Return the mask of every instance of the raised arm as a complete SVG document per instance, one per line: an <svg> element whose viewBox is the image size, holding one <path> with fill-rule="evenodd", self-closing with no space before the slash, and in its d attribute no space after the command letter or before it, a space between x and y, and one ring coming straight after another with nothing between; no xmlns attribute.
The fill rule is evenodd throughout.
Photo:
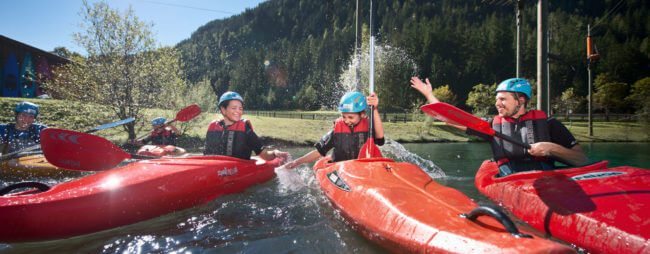
<svg viewBox="0 0 650 254"><path fill-rule="evenodd" d="M411 83L411 87L415 89L421 93L427 100L428 103L435 103L440 101L433 95L432 91L432 87L427 77L426 81L426 84L421 80L417 77L412 77L410 81Z"/></svg>

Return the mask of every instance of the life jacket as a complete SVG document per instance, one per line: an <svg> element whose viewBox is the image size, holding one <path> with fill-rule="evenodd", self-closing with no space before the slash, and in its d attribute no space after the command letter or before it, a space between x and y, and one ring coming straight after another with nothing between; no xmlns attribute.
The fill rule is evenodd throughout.
<svg viewBox="0 0 650 254"><path fill-rule="evenodd" d="M205 155L223 155L230 156L242 159L250 159L253 148L248 146L247 141L247 134L253 129L249 121L245 119L242 119L227 127L224 120L210 122L206 137Z"/></svg>
<svg viewBox="0 0 650 254"><path fill-rule="evenodd" d="M2 150L3 154L12 152L24 149L40 143L40 132L47 127L40 124L32 124L28 129L24 131L20 131L15 128L15 124L9 124L5 126L4 131L0 131L0 135L2 135Z"/></svg>
<svg viewBox="0 0 650 254"><path fill-rule="evenodd" d="M495 116L492 122L492 127L495 131L511 137L524 143L532 144L539 142L550 141L550 137L546 113L539 110L530 110L517 119L507 117ZM546 157L536 157L528 154L527 149L499 138L495 137L491 143L494 159L499 166L501 175L504 176L516 172L531 170L544 170L553 168L553 162Z"/></svg>
<svg viewBox="0 0 650 254"><path fill-rule="evenodd" d="M368 137L369 131L369 126L367 118L361 118L359 123L351 128L351 127L345 124L343 118L339 118L334 122L333 139L334 149L332 158L334 162L355 159L356 159L361 148L365 143Z"/></svg>
<svg viewBox="0 0 650 254"><path fill-rule="evenodd" d="M149 137L153 145L171 145L175 146L176 144L176 133L177 131L175 127L171 126L165 126L162 130L156 129L152 130Z"/></svg>

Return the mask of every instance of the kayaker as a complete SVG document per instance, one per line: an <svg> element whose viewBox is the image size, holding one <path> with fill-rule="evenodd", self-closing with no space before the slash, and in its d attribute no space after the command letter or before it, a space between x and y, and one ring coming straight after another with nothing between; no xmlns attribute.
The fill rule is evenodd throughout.
<svg viewBox="0 0 650 254"><path fill-rule="evenodd" d="M172 125L165 125L166 118L162 117L156 117L151 122L153 130L151 132L147 137L133 141L132 143L139 145L146 144L150 142L154 145L176 145L176 140L178 131L177 128Z"/></svg>
<svg viewBox="0 0 650 254"><path fill-rule="evenodd" d="M568 129L555 118L548 118L545 112L538 110L527 110L527 105L531 98L532 90L530 83L524 78L512 78L503 81L498 85L496 91L495 106L499 114L489 121L492 128L496 131L512 137L520 141L530 144L531 148L526 149L503 140L471 130L463 126L451 125L460 129L465 130L467 134L478 136L491 143L494 160L498 162L501 177L517 172L532 170L540 170L555 169L555 160L571 166L585 165L587 158L578 142ZM429 103L435 103L440 101L433 95L431 85L428 79L424 82L417 77L412 77L410 85L424 95Z"/></svg>
<svg viewBox="0 0 650 254"><path fill-rule="evenodd" d="M285 167L290 169L297 167L302 164L315 161L322 157L327 155L327 152L333 148L332 160L335 162L349 160L357 158L360 150L368 138L369 129L369 125L366 113L366 109L368 105L373 106L374 139L376 144L380 146L384 144L384 134L382 122L377 107L379 103L378 97L373 92L367 99L361 92L347 92L340 100L338 107L341 117L335 120L333 129L323 136L319 142L314 145L316 149L293 161L286 164Z"/></svg>
<svg viewBox="0 0 650 254"><path fill-rule="evenodd" d="M242 118L244 102L243 98L237 92L227 91L220 98L217 106L222 116L222 120L215 120L209 124L206 139L204 155L224 155L249 160L253 151L261 158L268 161L280 157L286 159L289 153L280 151L276 149L265 148L257 135L254 131L251 124L248 120Z"/></svg>
<svg viewBox="0 0 650 254"><path fill-rule="evenodd" d="M5 124L0 124L0 139L2 147L2 154L9 153L22 150L40 143L40 132L48 126L35 122L39 113L39 105L27 101L23 101L16 104L14 111L15 113L15 123Z"/></svg>
<svg viewBox="0 0 650 254"><path fill-rule="evenodd" d="M170 124L165 124L167 119L163 117L155 117L151 122L153 128L151 132L147 137L130 142L136 145L143 145L148 144L150 141L152 145L161 146L167 146L166 149L170 149L169 153L176 154L182 154L186 153L185 149L176 146L177 135L178 131L176 127Z"/></svg>

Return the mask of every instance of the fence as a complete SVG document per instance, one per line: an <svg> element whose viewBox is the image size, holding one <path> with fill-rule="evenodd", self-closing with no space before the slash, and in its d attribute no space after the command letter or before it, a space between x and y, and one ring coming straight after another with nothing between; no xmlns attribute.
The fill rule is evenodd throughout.
<svg viewBox="0 0 650 254"><path fill-rule="evenodd" d="M250 111L250 110L245 113L251 115L268 117L281 118L306 119L309 120L334 120L340 116L340 113L334 113L322 112L318 113L312 112L278 111ZM382 121L385 122L400 122L404 123L409 122L420 122L424 121L429 117L422 113L381 113ZM633 114L609 114L609 121L617 122L632 121L639 121L638 116ZM570 114L567 119L567 115L556 115L552 116L562 121L587 121L588 117L587 114ZM605 114L592 114L593 120L601 122L606 120Z"/></svg>

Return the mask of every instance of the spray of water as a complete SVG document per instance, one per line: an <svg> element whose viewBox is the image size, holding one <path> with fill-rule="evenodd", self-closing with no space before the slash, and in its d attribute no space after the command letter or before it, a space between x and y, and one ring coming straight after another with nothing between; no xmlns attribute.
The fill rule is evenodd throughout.
<svg viewBox="0 0 650 254"><path fill-rule="evenodd" d="M375 79L376 89L381 91L382 85L387 82L382 74L398 72L406 70L411 75L416 75L418 70L417 64L403 49L386 44L382 44L378 41L374 43L375 51ZM364 49L360 50L359 58L353 55L350 57L349 64L345 66L337 84L335 93L339 93L338 97L348 91L360 90L367 91L369 86L368 82L369 78L370 52L369 54L368 45L364 44ZM359 83L357 83L357 75L359 75Z"/></svg>
<svg viewBox="0 0 650 254"><path fill-rule="evenodd" d="M398 161L402 161L411 163L416 165L421 168L426 172L433 178L440 178L447 177L443 170L431 161L423 158L409 151L403 146L398 142L391 140L387 140L384 146L381 147L381 150L384 155L389 155L394 158Z"/></svg>

